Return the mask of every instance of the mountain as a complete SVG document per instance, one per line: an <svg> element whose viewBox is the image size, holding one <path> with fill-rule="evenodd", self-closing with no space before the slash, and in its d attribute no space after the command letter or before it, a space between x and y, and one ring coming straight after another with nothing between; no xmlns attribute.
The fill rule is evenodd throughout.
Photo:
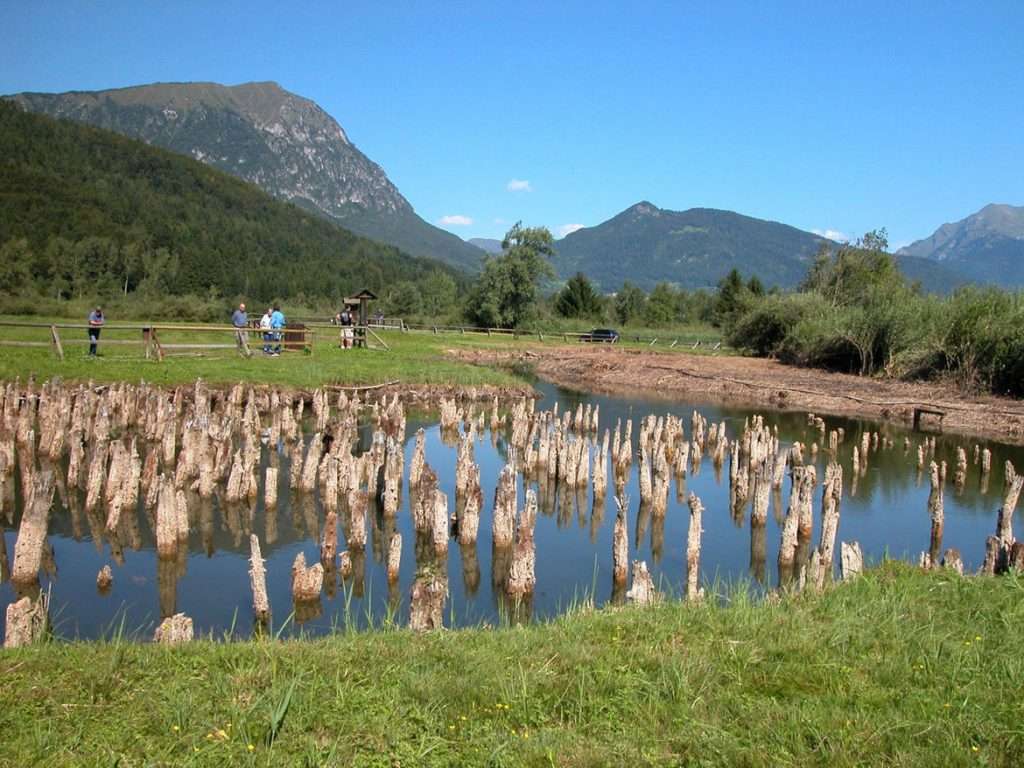
<svg viewBox="0 0 1024 768"><path fill-rule="evenodd" d="M766 286L792 287L802 280L821 244L832 245L831 241L786 225L745 216L730 211L696 208L680 212L661 209L644 200L603 223L575 231L557 242L554 263L559 275L565 279L580 270L607 292L618 290L626 279L647 290L664 280L685 288L712 287L735 266L744 276L757 275Z"/></svg>
<svg viewBox="0 0 1024 768"><path fill-rule="evenodd" d="M971 281L1009 286L1024 286L1024 208L1001 204L991 204L961 221L944 224L929 237L915 242L898 251L896 255L924 258L961 273Z"/></svg>
<svg viewBox="0 0 1024 768"><path fill-rule="evenodd" d="M95 296L139 290L158 297L168 294L244 296L262 301L293 296L331 299L365 287L378 292L400 280L419 281L440 270L458 276L454 269L434 261L408 256L391 246L358 236L323 218L275 199L256 187L199 162L108 131L23 111L18 105L0 99L0 259L0 292L30 296L32 284L49 295Z"/></svg>
<svg viewBox="0 0 1024 768"><path fill-rule="evenodd" d="M467 242L482 250L488 254L500 254L502 251L502 240L487 238L470 238Z"/></svg>
<svg viewBox="0 0 1024 768"><path fill-rule="evenodd" d="M314 102L288 92L272 81L229 86L212 83L163 83L103 91L52 94L23 93L10 97L30 111L98 126L199 160L254 184L272 195L331 219L357 233L395 246L410 254L434 258L466 270L477 270L483 255L479 249L421 219L377 164L368 159L350 140L340 125Z"/></svg>

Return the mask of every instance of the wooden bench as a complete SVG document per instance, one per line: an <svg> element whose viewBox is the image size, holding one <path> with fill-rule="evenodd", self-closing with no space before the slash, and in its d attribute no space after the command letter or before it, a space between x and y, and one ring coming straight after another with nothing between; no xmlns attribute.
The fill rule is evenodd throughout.
<svg viewBox="0 0 1024 768"><path fill-rule="evenodd" d="M921 431L921 421L924 416L932 416L937 417L938 432L942 432L942 422L945 412L933 408L915 407L913 414L913 431Z"/></svg>

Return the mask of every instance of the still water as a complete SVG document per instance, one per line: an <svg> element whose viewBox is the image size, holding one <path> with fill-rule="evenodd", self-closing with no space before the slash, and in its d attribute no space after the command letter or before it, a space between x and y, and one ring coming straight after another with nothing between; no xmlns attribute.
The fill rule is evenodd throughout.
<svg viewBox="0 0 1024 768"><path fill-rule="evenodd" d="M251 519L219 508L215 498L190 530L189 550L175 561L159 561L147 515L137 509L137 537L122 547L82 515L73 516L56 501L49 525L53 559L44 559L42 590L49 591L52 631L65 638L96 638L119 631L147 640L163 616L182 611L193 619L197 635L246 637L253 631L252 600L248 574L249 532L256 533L261 541L275 633L317 635L352 626L408 621L410 590L416 574L414 535L405 486L395 526L404 539L399 583L389 588L384 563L389 535L372 501L366 555L355 560L351 579L327 578L319 606L293 616L290 587L291 564L301 550L310 564L318 561L323 512L315 495L301 494L282 483L277 513L267 516L260 500ZM789 489L788 478L772 502L763 542L753 540L748 511L741 520L729 512L728 461L718 472L706 455L698 472L687 475L683 490L673 480L663 521L640 515L636 460L628 480L630 559L646 560L658 589L678 597L685 582L685 556L689 513L684 499L692 490L705 505L701 582L749 582L757 589L772 588L778 581L776 562ZM921 437L889 425L841 418L826 418L827 427L846 429L839 456L845 472L838 540L859 540L870 563L887 555L913 561L929 546L928 479L916 470L916 447ZM541 507L536 526L536 589L525 618L541 619L556 615L580 600L591 599L599 606L613 598L612 539L616 510L610 471L609 492L600 506L594 507L591 491L557 493L554 508ZM995 531L1005 460L1024 468L1023 448L952 436L938 436L935 461L948 461L950 482L946 487L944 547L959 548L967 570L977 569L983 557L985 537ZM467 551L452 540L447 561L450 596L445 608L445 625L499 624L507 619L502 588L492 586L490 528L495 486L508 455L507 435L487 431L475 445L484 498L478 544ZM691 410L698 410L712 423L725 422L730 440L740 434L752 410L664 400L650 401L571 392L539 381L539 409L573 410L581 402L600 406L600 432L632 417L635 450L640 419L651 413L680 415L689 432ZM417 428L425 427L427 459L454 509L456 445L443 442L438 423L408 419L405 451L406 483ZM17 595L8 577L21 512L20 498L12 521L3 520L3 547L0 552L0 618ZM761 412L768 425L778 425L781 446L820 439L802 413ZM855 479L850 454L865 429L892 438L896 447L872 453L867 472ZM951 485L957 445L967 448L970 464L965 488L960 493ZM985 490L972 454L975 444L992 450L992 474ZM828 455L819 451L813 542L816 546L820 527L820 482ZM106 564L114 574L113 588L101 596L96 587L96 574ZM288 456L281 455L281 478L288 477ZM902 447L907 434L913 443L909 453ZM519 478L519 505L525 491ZM366 433L360 451L370 446Z"/></svg>

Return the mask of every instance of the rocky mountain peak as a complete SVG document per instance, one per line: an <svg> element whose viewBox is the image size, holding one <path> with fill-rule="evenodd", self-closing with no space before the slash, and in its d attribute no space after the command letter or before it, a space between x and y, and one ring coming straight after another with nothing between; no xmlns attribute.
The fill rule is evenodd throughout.
<svg viewBox="0 0 1024 768"><path fill-rule="evenodd" d="M315 102L287 91L275 82L253 82L230 86L207 82L160 83L102 91L53 94L25 93L11 97L28 110L91 124L189 156L253 183L271 194L332 219L360 234L390 243L414 255L432 257L463 268L477 269L484 254L478 249L420 219L380 166L369 159L352 143L338 122Z"/></svg>

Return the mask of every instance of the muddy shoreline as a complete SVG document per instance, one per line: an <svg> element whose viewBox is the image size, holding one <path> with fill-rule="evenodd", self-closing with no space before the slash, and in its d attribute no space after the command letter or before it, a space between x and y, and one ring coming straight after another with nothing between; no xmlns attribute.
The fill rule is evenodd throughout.
<svg viewBox="0 0 1024 768"><path fill-rule="evenodd" d="M466 362L484 365L528 365L541 377L563 387L612 394L662 399L693 398L708 402L871 419L911 428L916 407L943 411L941 432L992 439L1016 445L1024 444L1024 401L987 395L971 396L944 384L881 380L782 365L776 361L754 358L649 352L602 346L588 347L570 346L534 347L518 350L448 350L450 354ZM933 417L926 417L925 428L929 431L938 431Z"/></svg>

